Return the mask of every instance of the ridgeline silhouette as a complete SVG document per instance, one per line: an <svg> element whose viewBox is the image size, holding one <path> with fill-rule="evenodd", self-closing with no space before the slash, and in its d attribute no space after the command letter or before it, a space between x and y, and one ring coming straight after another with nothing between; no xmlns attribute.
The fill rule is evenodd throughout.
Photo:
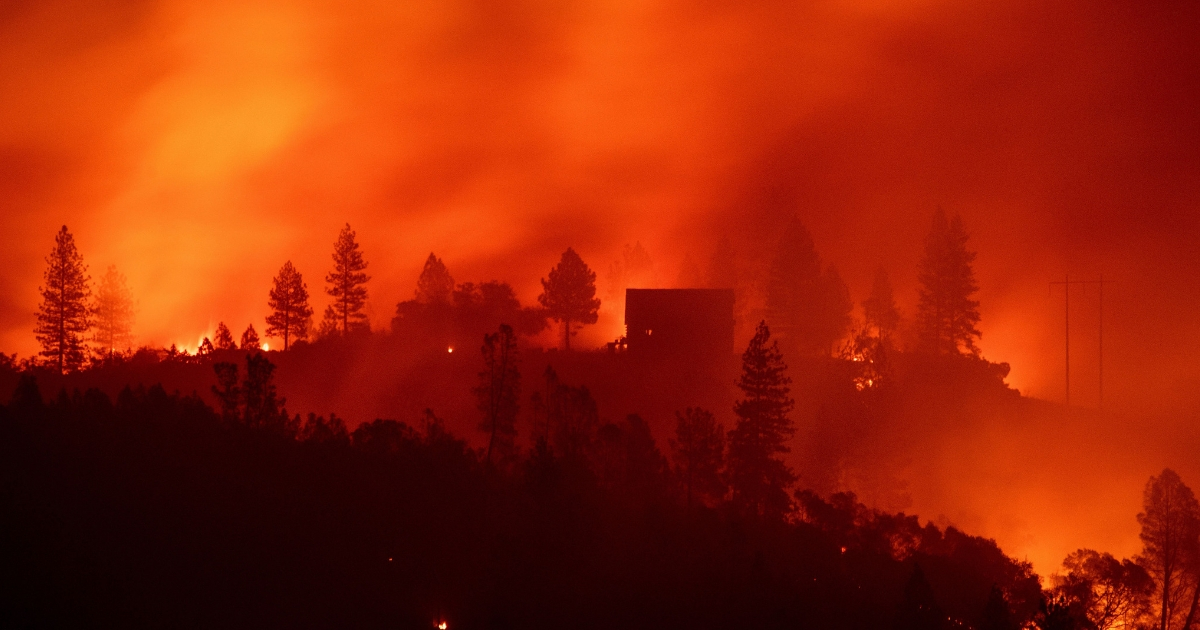
<svg viewBox="0 0 1200 630"><path fill-rule="evenodd" d="M426 627L437 618L465 628L547 627L1078 628L1152 627L1186 630L1200 621L1200 506L1170 469L1150 480L1140 521L1144 552L1131 560L1084 548L1065 558L1062 573L1042 584L1029 564L1006 556L994 542L860 502L852 484L884 504L903 494L895 471L937 433L978 421L980 409L1019 417L1033 405L1003 383L1009 367L979 357L977 288L962 221L937 212L925 245L918 310L911 322L901 316L886 269L879 270L857 323L847 288L797 219L786 225L767 273L749 283L728 239L718 245L703 281L726 291L678 292L717 312L763 315L740 357L662 356L617 341L600 351L570 351L573 331L598 319L595 274L570 247L548 274L537 306L522 306L510 284L497 280L456 283L444 261L430 253L410 299L398 303L389 330L371 330L365 314L367 266L348 224L338 237L326 292L334 299L314 336L307 286L289 260L270 287L265 335L284 341L268 353L251 322L237 341L223 321L196 351L131 347L132 295L111 266L93 301L83 261L64 226L49 259L37 331L44 361L0 355L0 388L15 392L0 410L0 553L9 596L0 606L0 624L68 626ZM610 273L624 282L651 271L639 242ZM562 326L562 350L537 348L533 340L553 319ZM653 320L689 332L700 307ZM757 307L744 288L755 283L766 291Z"/></svg>

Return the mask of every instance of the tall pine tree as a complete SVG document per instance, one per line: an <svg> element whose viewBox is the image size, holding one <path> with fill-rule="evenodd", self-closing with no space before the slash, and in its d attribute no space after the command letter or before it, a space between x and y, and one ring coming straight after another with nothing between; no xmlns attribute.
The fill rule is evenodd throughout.
<svg viewBox="0 0 1200 630"><path fill-rule="evenodd" d="M99 285L93 308L95 329L93 339L98 346L98 350L111 360L119 348L127 348L132 341L132 328L134 313L133 300L124 275L114 266L109 266Z"/></svg>
<svg viewBox="0 0 1200 630"><path fill-rule="evenodd" d="M302 340L307 338L311 321L312 310L309 304L309 294L301 275L288 260L274 279L274 285L270 291L268 305L273 311L266 319L267 327L265 334L269 337L282 337L284 342L284 351L288 350L291 340Z"/></svg>
<svg viewBox="0 0 1200 630"><path fill-rule="evenodd" d="M252 324L249 324L245 331L242 333L240 346L242 350L260 350L260 340L258 335Z"/></svg>
<svg viewBox="0 0 1200 630"><path fill-rule="evenodd" d="M73 237L64 225L56 236L54 248L46 260L48 266L44 276L45 284L40 290L43 298L37 316L36 337L42 348L40 355L49 358L61 373L78 369L84 361L84 339L91 326L89 299L91 295L90 280L86 273L87 268L76 248Z"/></svg>
<svg viewBox="0 0 1200 630"><path fill-rule="evenodd" d="M776 253L769 270L766 306L768 319L775 328L780 341L788 351L805 356L828 356L849 328L852 306L847 288L836 268L829 267L822 271L822 262L816 251L811 235L799 219L793 217L784 228Z"/></svg>
<svg viewBox="0 0 1200 630"><path fill-rule="evenodd" d="M419 277L415 294L415 298L417 302L428 305L433 304L450 305L455 286L454 280L444 263L431 252L424 265L422 272Z"/></svg>
<svg viewBox="0 0 1200 630"><path fill-rule="evenodd" d="M548 278L542 280L543 292L537 300L546 310L549 317L559 321L563 324L564 348L569 350L573 324L594 324L598 318L599 299L595 298L596 289L595 284L596 275L572 248L568 248L562 255L558 264L550 270Z"/></svg>
<svg viewBox="0 0 1200 630"><path fill-rule="evenodd" d="M352 331L369 328L366 315L362 312L367 296L367 290L365 285L369 278L363 271L367 266L355 238L356 234L347 223L340 233L333 253L334 269L326 277L327 286L326 291L333 299L333 303L328 306L324 315L326 321L344 336Z"/></svg>
<svg viewBox="0 0 1200 630"><path fill-rule="evenodd" d="M968 237L960 216L956 213L949 221L940 207L934 215L930 231L926 238L924 255L920 264L919 277L920 284L917 320L919 338L923 349L936 354L969 354L977 357L979 350L974 341L981 336L977 326L980 319L979 302L971 298L978 290L972 267L976 254L966 248Z"/></svg>
<svg viewBox="0 0 1200 630"><path fill-rule="evenodd" d="M224 322L219 322L214 335L214 341L215 349L220 350L234 350L238 348L231 332Z"/></svg>
<svg viewBox="0 0 1200 630"><path fill-rule="evenodd" d="M743 356L743 372L737 384L746 397L733 405L738 419L734 429L729 433L726 470L735 506L747 513L775 517L787 512L791 505L787 490L797 478L781 457L791 450L786 444L796 430L788 415L795 404L789 393L791 380L786 374L787 367L776 342L772 341L767 324L761 321Z"/></svg>

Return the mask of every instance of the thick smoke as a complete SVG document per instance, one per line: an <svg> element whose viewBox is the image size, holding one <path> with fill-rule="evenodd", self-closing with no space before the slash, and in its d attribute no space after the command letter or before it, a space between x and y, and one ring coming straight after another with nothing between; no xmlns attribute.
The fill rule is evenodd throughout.
<svg viewBox="0 0 1200 630"><path fill-rule="evenodd" d="M914 507L975 525L1013 550L1029 549L1044 566L1077 544L1129 549L1138 484L1165 461L1199 404L1195 305L1200 303L1200 179L1199 50L1190 27L1200 15L1196 3L971 3L938 2L756 3L347 3L283 0L276 2L7 3L0 17L0 349L27 356L36 350L31 332L44 259L58 225L69 224L95 277L110 263L124 271L139 302L137 332L143 343L193 345L219 321L262 329L268 281L286 259L294 262L319 300L336 231L347 221L357 230L371 268L371 322L384 329L398 300L410 298L424 256L434 250L459 280L509 280L528 304L562 249L574 246L602 279L628 243L642 242L667 286L687 257L704 262L725 235L750 273L765 266L782 221L796 214L809 226L822 257L840 269L857 301L865 297L876 267L889 268L906 312L913 310L920 242L935 207L962 214L977 249L984 356L1013 365L1010 382L1024 393L1055 401L1062 397L1063 296L1046 283L1064 276L1111 279L1104 301L1105 403L1110 412L1136 419L1142 434L1115 420L1101 430L1009 432L955 437L935 488L914 492ZM1073 400L1088 407L1098 404L1098 293L1082 288L1072 295ZM584 340L596 346L620 333L619 313L609 310ZM986 491L1001 473L1020 481ZM1100 480L1094 471L1110 464L1119 472ZM1095 491L1096 483L1119 489L1120 497Z"/></svg>

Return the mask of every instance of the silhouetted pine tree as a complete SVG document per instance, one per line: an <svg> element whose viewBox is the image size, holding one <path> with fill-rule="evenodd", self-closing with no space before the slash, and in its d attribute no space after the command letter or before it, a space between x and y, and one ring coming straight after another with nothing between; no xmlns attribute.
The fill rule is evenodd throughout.
<svg viewBox="0 0 1200 630"><path fill-rule="evenodd" d="M223 322L219 322L214 335L214 345L217 350L236 350L237 346L230 330Z"/></svg>
<svg viewBox="0 0 1200 630"><path fill-rule="evenodd" d="M852 306L847 288L836 269L830 268L822 272L822 265L809 232L798 219L792 218L784 230L769 271L766 302L767 318L775 328L780 341L791 351L806 356L829 356L838 340L844 336L849 326Z"/></svg>
<svg viewBox="0 0 1200 630"><path fill-rule="evenodd" d="M968 237L958 213L949 220L940 208L934 214L931 228L926 238L924 255L920 264L919 279L920 283L917 322L919 337L924 350L939 354L958 354L964 352L977 356L979 351L974 341L981 336L976 326L980 319L979 302L971 298L978 291L972 267L976 254L966 248Z"/></svg>
<svg viewBox="0 0 1200 630"><path fill-rule="evenodd" d="M776 516L788 512L791 503L786 490L797 478L780 456L791 451L785 442L794 434L794 426L788 415L795 402L789 397L791 380L786 374L787 367L776 342L771 341L769 328L761 321L743 356L743 372L737 384L746 397L736 402L734 408L738 421L728 437L727 476L735 506L749 513Z"/></svg>
<svg viewBox="0 0 1200 630"><path fill-rule="evenodd" d="M418 280L415 296L417 302L428 305L433 304L450 305L455 286L454 280L444 263L431 252L425 263Z"/></svg>
<svg viewBox="0 0 1200 630"><path fill-rule="evenodd" d="M895 331L900 319L900 314L894 298L893 289L886 271L882 267L877 270L870 295L862 304L867 326L875 328L877 338L886 342Z"/></svg>
<svg viewBox="0 0 1200 630"><path fill-rule="evenodd" d="M249 324L247 329L242 333L240 347L243 350L256 350L260 349L260 340L258 335L252 324Z"/></svg>
<svg viewBox="0 0 1200 630"><path fill-rule="evenodd" d="M356 234L347 223L340 233L333 253L334 270L326 276L327 285L326 292L335 299L327 308L324 315L326 320L335 324L343 336L354 330L368 328L367 316L362 312L367 296L367 290L365 285L369 278L363 271L367 266L355 238Z"/></svg>
<svg viewBox="0 0 1200 630"><path fill-rule="evenodd" d="M36 337L42 348L40 355L50 359L61 373L78 369L84 361L84 339L91 325L88 300L91 294L87 269L66 226L56 235L54 248L46 260L48 266L44 276L45 284L40 290L43 298L37 316Z"/></svg>
<svg viewBox="0 0 1200 630"><path fill-rule="evenodd" d="M573 249L568 248L562 255L558 264L550 270L548 278L542 280L543 292L537 300L546 309L548 316L562 323L564 334L564 349L569 350L572 323L592 324L597 321L600 302L595 296L596 291L595 282L596 275L584 262Z"/></svg>
<svg viewBox="0 0 1200 630"><path fill-rule="evenodd" d="M289 347L290 339L302 340L307 338L311 321L312 310L309 304L309 294L301 275L288 260L274 279L274 287L270 290L268 305L273 311L266 319L267 327L265 334L269 337L283 337L285 352Z"/></svg>
<svg viewBox="0 0 1200 630"><path fill-rule="evenodd" d="M474 390L477 400L477 407L484 416L478 428L488 434L488 444L485 456L485 464L491 464L494 452L497 461L506 463L515 456L516 419L519 410L520 376L518 368L519 358L517 351L515 334L510 326L502 324L497 332L485 335L481 351L484 359L484 370L479 373L480 383Z"/></svg>
<svg viewBox="0 0 1200 630"><path fill-rule="evenodd" d="M672 452L673 468L676 478L684 491L686 506L691 508L694 497L716 501L722 499L726 494L727 486L721 476L724 459L726 436L723 428L712 413L704 409L688 407L685 412L676 412L677 423L674 437L668 441Z"/></svg>
<svg viewBox="0 0 1200 630"><path fill-rule="evenodd" d="M101 352L111 359L119 347L126 348L132 340L132 327L134 312L133 299L127 286L125 276L114 266L109 266L99 285L93 308L95 327L93 339L98 345Z"/></svg>

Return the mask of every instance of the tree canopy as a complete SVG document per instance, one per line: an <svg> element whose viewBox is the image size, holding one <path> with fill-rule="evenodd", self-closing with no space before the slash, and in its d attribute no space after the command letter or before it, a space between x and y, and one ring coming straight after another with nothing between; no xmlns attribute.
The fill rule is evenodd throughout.
<svg viewBox="0 0 1200 630"><path fill-rule="evenodd" d="M214 335L214 345L217 350L233 350L237 348L233 335L227 325L223 322L219 322Z"/></svg>
<svg viewBox="0 0 1200 630"><path fill-rule="evenodd" d="M419 303L428 305L437 304L449 305L451 301L455 286L454 280L445 264L431 252L424 265L418 280L414 298Z"/></svg>
<svg viewBox="0 0 1200 630"><path fill-rule="evenodd" d="M119 348L127 348L133 339L132 330L134 314L134 306L131 293L127 285L125 276L118 271L115 265L110 265L101 280L95 299L93 310L95 329L93 338L102 353L111 359Z"/></svg>
<svg viewBox="0 0 1200 630"><path fill-rule="evenodd" d="M789 414L795 404L789 393L791 380L786 374L787 368L777 342L771 340L770 330L765 322L760 322L743 356L743 369L737 385L746 397L735 402L734 411L738 419L728 438L727 474L735 505L748 512L763 515L778 515L789 511L791 504L787 491L797 477L780 457L791 451L787 444L795 430Z"/></svg>
<svg viewBox="0 0 1200 630"><path fill-rule="evenodd" d="M367 266L356 240L356 234L347 222L335 243L333 256L334 268L326 277L326 293L334 299L324 312L324 318L331 328L345 335L353 331L369 328L366 314L362 312L368 295L366 285L370 278L363 272Z"/></svg>
<svg viewBox="0 0 1200 630"><path fill-rule="evenodd" d="M766 301L767 319L776 330L779 340L788 351L805 356L829 356L838 340L846 334L851 322L850 315L853 306L847 287L835 267L823 267L809 230L794 216L785 226L769 270Z"/></svg>
<svg viewBox="0 0 1200 630"><path fill-rule="evenodd" d="M241 336L240 347L243 350L258 350L261 346L259 337L255 329L252 324L249 324Z"/></svg>
<svg viewBox="0 0 1200 630"><path fill-rule="evenodd" d="M272 312L266 319L267 327L265 334L269 337L282 337L284 342L284 350L288 350L291 340L302 340L308 337L311 321L312 309L309 304L309 294L300 272L296 270L291 261L287 260L274 280L269 295L268 305Z"/></svg>
<svg viewBox="0 0 1200 630"><path fill-rule="evenodd" d="M596 290L595 283L596 275L584 262L572 248L568 248L562 255L558 264L551 269L547 278L542 279L543 292L537 299L550 317L563 323L564 348L569 350L573 324L592 324L597 321L600 302L595 296Z"/></svg>
<svg viewBox="0 0 1200 630"><path fill-rule="evenodd" d="M37 316L36 337L42 348L40 354L51 360L60 372L72 371L81 367L85 358L85 337L91 326L90 281L85 264L76 247L73 237L64 225L56 235L54 247L46 260L47 268L44 274L44 284L40 289L42 300Z"/></svg>
<svg viewBox="0 0 1200 630"><path fill-rule="evenodd" d="M919 270L920 289L916 322L921 346L924 350L938 354L979 354L975 341L981 336L977 326L980 319L979 302L971 297L978 291L972 267L976 254L967 249L968 236L958 213L949 219L940 208L934 214L930 231L926 237L924 253Z"/></svg>
<svg viewBox="0 0 1200 630"><path fill-rule="evenodd" d="M1157 610L1160 630L1188 629L1196 616L1197 598L1200 594L1200 587L1197 562L1200 555L1200 504L1176 472L1168 468L1148 481L1144 491L1142 512L1136 516L1141 529L1140 535L1144 548L1140 557L1141 563L1155 580L1156 586L1155 606Z"/></svg>

